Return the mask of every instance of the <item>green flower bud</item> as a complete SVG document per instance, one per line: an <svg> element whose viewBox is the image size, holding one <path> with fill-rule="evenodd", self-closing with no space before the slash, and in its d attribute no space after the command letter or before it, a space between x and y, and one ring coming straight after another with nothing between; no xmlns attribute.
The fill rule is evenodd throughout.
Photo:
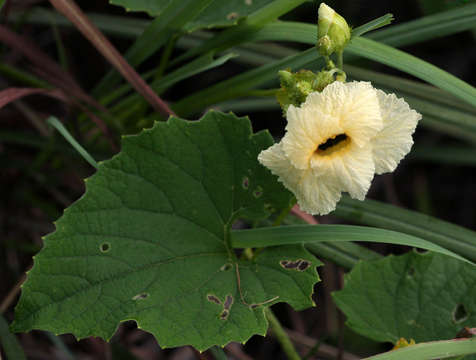
<svg viewBox="0 0 476 360"><path fill-rule="evenodd" d="M324 3L321 4L318 11L318 36L317 47L322 56L329 56L335 52L341 52L347 44L351 36L351 31L345 19Z"/></svg>
<svg viewBox="0 0 476 360"><path fill-rule="evenodd" d="M328 85L336 80L336 75L339 76L341 72L335 68L330 70L325 70L315 73L309 70L302 70L296 73L293 73L288 70L283 70L279 71L279 75L281 87L276 94L277 99L281 106L284 116L286 113L289 105L300 106L306 99L309 94L316 91L320 92Z"/></svg>

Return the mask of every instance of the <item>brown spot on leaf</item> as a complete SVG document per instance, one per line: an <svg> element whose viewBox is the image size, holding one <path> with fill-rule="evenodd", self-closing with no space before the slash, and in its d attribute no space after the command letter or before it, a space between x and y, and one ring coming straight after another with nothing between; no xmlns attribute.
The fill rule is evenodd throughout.
<svg viewBox="0 0 476 360"><path fill-rule="evenodd" d="M231 295L227 295L225 300L224 307L225 310L230 310L231 307L233 303L233 297Z"/></svg>
<svg viewBox="0 0 476 360"><path fill-rule="evenodd" d="M242 181L242 185L243 189L247 190L249 187L249 179L248 177L244 177Z"/></svg>
<svg viewBox="0 0 476 360"><path fill-rule="evenodd" d="M290 269L294 269L298 271L304 271L312 265L309 261L302 259L291 261L293 260L282 260L280 261L280 265L284 268L290 270Z"/></svg>
<svg viewBox="0 0 476 360"><path fill-rule="evenodd" d="M287 260L281 260L280 263L281 266L286 269L293 269L297 268L300 262L300 260L293 261Z"/></svg>
<svg viewBox="0 0 476 360"><path fill-rule="evenodd" d="M239 17L239 14L236 12L232 12L228 14L227 17L228 20L232 20L235 19Z"/></svg>
<svg viewBox="0 0 476 360"><path fill-rule="evenodd" d="M131 299L134 300L141 300L145 299L149 297L149 294L147 293L141 293L136 295Z"/></svg>
<svg viewBox="0 0 476 360"><path fill-rule="evenodd" d="M231 269L232 268L232 264L228 263L224 264L220 269L220 271L227 271Z"/></svg>
<svg viewBox="0 0 476 360"><path fill-rule="evenodd" d="M310 262L305 260L301 260L298 266L298 271L304 271L308 268L309 268L311 264L310 263Z"/></svg>
<svg viewBox="0 0 476 360"><path fill-rule="evenodd" d="M105 242L100 245L100 251L103 252L108 252L111 248L111 247L110 243L106 242Z"/></svg>
<svg viewBox="0 0 476 360"><path fill-rule="evenodd" d="M254 190L253 192L253 196L256 198L260 198L263 194L263 188L261 186L257 186Z"/></svg>
<svg viewBox="0 0 476 360"><path fill-rule="evenodd" d="M217 304L221 305L221 301L220 300L217 296L210 294L207 295L207 300L211 302L213 302Z"/></svg>
<svg viewBox="0 0 476 360"><path fill-rule="evenodd" d="M227 319L229 315L229 311L227 310L223 310L224 311L220 314L220 318L221 320L225 320Z"/></svg>

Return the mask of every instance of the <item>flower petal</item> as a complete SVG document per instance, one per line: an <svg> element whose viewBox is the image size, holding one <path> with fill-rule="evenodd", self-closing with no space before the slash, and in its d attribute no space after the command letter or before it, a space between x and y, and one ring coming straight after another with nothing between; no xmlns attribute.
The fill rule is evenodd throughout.
<svg viewBox="0 0 476 360"><path fill-rule="evenodd" d="M338 184L340 191L344 191L349 193L351 197L356 198L363 201L373 179L375 169L372 157L372 148L369 146L360 147L352 142L342 150L327 156L314 155L311 160L311 166L316 176L328 179L332 178L334 182Z"/></svg>
<svg viewBox="0 0 476 360"><path fill-rule="evenodd" d="M337 119L322 114L318 106L314 106L307 100L320 96L317 92L309 95L305 103L299 108L292 105L288 108L287 115L287 120L286 133L282 140L283 150L288 158L297 169L305 169L309 167L309 160L318 145L337 132L342 131L339 126Z"/></svg>
<svg viewBox="0 0 476 360"><path fill-rule="evenodd" d="M410 150L413 143L412 136L418 122L423 117L414 110L410 109L409 105L402 99L397 98L394 94L388 94L378 89L377 94L379 101L384 127L371 141L374 161L377 174L380 174L394 171L400 161Z"/></svg>
<svg viewBox="0 0 476 360"><path fill-rule="evenodd" d="M305 172L305 173L297 187L296 191L294 191L299 205L302 210L313 215L325 215L335 210L337 202L341 199L341 191L339 188L339 184L333 176L333 174L324 174L324 176L317 176L312 169Z"/></svg>
<svg viewBox="0 0 476 360"><path fill-rule="evenodd" d="M325 176L317 176L312 169L302 170L295 168L287 157L282 148L282 141L261 152L258 157L259 162L271 170L273 174L277 175L284 186L294 193L302 210L314 215L319 214L324 215L334 210L341 196L341 192L339 188L339 182L332 178L330 173L328 178Z"/></svg>
<svg viewBox="0 0 476 360"><path fill-rule="evenodd" d="M285 187L294 192L303 175L304 175L305 170L300 170L295 168L286 156L282 148L282 141L261 152L258 156L258 161L263 165L270 169L273 174L279 176L279 180L283 183Z"/></svg>
<svg viewBox="0 0 476 360"><path fill-rule="evenodd" d="M344 131L359 147L363 146L382 129L383 125L382 119L380 113L380 109L376 91L369 82L359 82L355 81L347 83L342 83L337 81L327 86L322 92L319 105L323 110L323 112L339 119L340 126Z"/></svg>

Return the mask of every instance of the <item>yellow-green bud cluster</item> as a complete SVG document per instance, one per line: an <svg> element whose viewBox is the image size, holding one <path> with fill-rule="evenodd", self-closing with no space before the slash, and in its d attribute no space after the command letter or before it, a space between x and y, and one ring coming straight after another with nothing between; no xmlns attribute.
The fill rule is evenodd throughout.
<svg viewBox="0 0 476 360"><path fill-rule="evenodd" d="M336 70L324 70L318 73L317 74L309 70L302 70L296 73L293 73L288 70L281 70L279 73L281 87L276 94L277 99L285 116L289 105L300 106L306 99L309 94L316 91L321 91L329 84L335 81Z"/></svg>

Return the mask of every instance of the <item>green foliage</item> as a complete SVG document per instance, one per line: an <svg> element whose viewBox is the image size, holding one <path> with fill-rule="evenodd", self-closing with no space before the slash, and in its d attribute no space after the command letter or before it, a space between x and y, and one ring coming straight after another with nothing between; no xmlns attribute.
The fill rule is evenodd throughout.
<svg viewBox="0 0 476 360"><path fill-rule="evenodd" d="M393 230L412 235L439 245L460 255L476 263L476 232L471 230L436 218L419 212L409 210L392 205L369 199L362 201L355 200L345 195L339 203L334 215L351 222Z"/></svg>
<svg viewBox="0 0 476 360"><path fill-rule="evenodd" d="M26 357L15 335L10 332L8 324L4 317L0 313L0 342L1 346L4 350L5 354L9 359L14 360L25 360Z"/></svg>
<svg viewBox="0 0 476 360"><path fill-rule="evenodd" d="M303 244L325 242L342 242L355 241L384 243L404 245L415 247L440 253L471 264L469 260L431 242L403 233L370 227L343 225L322 225L318 226L310 225L290 225L282 227L269 227L241 230L234 230L231 234L232 245L237 248L248 247L261 247L279 245Z"/></svg>
<svg viewBox="0 0 476 360"><path fill-rule="evenodd" d="M473 326L476 321L476 267L442 255L431 253L422 254L413 252L400 256L389 256L380 260L361 262L346 276L344 289L333 294L336 304L347 316L348 324L354 331L378 341L386 341L395 342L402 337L420 342L436 340L451 339L465 326Z"/></svg>
<svg viewBox="0 0 476 360"><path fill-rule="evenodd" d="M226 1L220 0L213 0L209 7L201 11L194 20L185 26L186 30L191 31L202 28L222 27L237 24L239 20L274 1L272 0L230 0ZM144 11L153 17L157 16L166 9L173 0L110 0L111 4L119 5L124 7L129 11Z"/></svg>
<svg viewBox="0 0 476 360"><path fill-rule="evenodd" d="M457 339L453 340L422 343L387 352L364 359L367 360L399 360L403 359L408 360L437 359L443 359L450 358L454 360L462 359L469 360L471 357L460 357L470 354L474 354L476 346L476 338L470 339Z"/></svg>
<svg viewBox="0 0 476 360"><path fill-rule="evenodd" d="M237 259L230 246L229 234L232 223L239 217L264 218L272 211L288 207L292 197L256 159L259 152L274 143L268 132L252 134L249 120L211 111L199 121L191 122L173 117L136 136L124 137L122 153L100 164L97 174L87 180L87 193L67 210L56 224L57 231L45 238L45 246L39 254L24 286L13 327L16 332L42 328L57 333L71 332L77 337L100 336L109 340L121 320L135 319L139 327L154 334L162 346L191 345L201 350L233 341L244 341L254 334L266 334L267 324L263 311L264 307L276 302L286 301L298 310L312 305L311 297L313 285L319 279L314 268L320 263L300 245L270 247L251 260ZM299 260L303 267L298 269L284 267L282 261L294 262Z"/></svg>

